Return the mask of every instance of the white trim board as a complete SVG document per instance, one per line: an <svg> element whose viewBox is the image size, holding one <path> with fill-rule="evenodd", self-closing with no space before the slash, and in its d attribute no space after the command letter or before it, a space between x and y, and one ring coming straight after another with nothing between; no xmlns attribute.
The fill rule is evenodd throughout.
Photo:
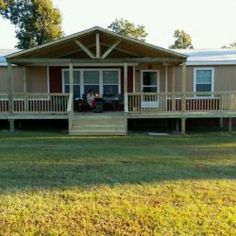
<svg viewBox="0 0 236 236"><path fill-rule="evenodd" d="M210 61L203 60L199 61L187 61L186 64L188 66L207 66L222 65L236 65L236 60L224 61Z"/></svg>

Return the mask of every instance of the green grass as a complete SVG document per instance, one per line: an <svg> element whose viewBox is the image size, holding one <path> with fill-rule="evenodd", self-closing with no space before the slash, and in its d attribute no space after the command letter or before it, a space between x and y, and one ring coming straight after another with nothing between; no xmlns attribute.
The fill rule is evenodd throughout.
<svg viewBox="0 0 236 236"><path fill-rule="evenodd" d="M125 137L89 137L85 138L71 137L56 133L40 133L22 132L13 136L2 133L0 137L0 235L236 235L236 134L216 133L200 135L160 137L154 137L143 135L133 135Z"/></svg>

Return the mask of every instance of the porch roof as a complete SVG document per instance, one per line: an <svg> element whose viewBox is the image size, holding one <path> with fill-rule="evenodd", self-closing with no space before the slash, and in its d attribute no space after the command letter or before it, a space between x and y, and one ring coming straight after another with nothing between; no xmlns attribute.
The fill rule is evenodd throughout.
<svg viewBox="0 0 236 236"><path fill-rule="evenodd" d="M63 38L38 46L25 50L11 54L7 56L7 61L11 63L22 64L53 63L60 63L64 64L69 63L144 63L171 63L178 64L186 61L187 56L183 54L176 52L144 42L123 36L97 26L87 30L67 36Z"/></svg>

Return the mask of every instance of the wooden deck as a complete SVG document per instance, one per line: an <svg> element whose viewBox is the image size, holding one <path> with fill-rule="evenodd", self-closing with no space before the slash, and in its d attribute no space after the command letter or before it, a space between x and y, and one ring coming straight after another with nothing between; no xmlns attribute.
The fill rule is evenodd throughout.
<svg viewBox="0 0 236 236"><path fill-rule="evenodd" d="M69 125L68 129L70 134L89 135L93 134L96 135L106 134L111 135L125 135L127 132L127 123L128 119L157 118L178 118L182 119L182 126L185 126L185 119L190 118L231 118L236 117L236 92L224 92L206 93L202 94L194 93L179 94L175 93L126 93L125 98L124 107L126 111L122 112L117 111L100 113L86 112L73 112L73 98L72 94L16 94L10 95L4 94L0 94L0 120L9 120L13 131L14 129L14 120L52 119L64 119L68 120Z"/></svg>

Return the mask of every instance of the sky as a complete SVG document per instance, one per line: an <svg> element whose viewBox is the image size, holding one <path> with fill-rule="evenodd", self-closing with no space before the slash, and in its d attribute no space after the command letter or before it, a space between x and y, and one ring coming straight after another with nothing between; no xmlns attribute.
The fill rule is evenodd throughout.
<svg viewBox="0 0 236 236"><path fill-rule="evenodd" d="M181 29L191 35L194 48L218 48L236 41L236 0L146 0L82 0L53 0L55 6L59 8L62 14L63 20L62 28L66 36L67 35L78 32L94 26L100 26L106 28L113 21L117 18L124 18L137 24L144 25L148 34L146 42L165 47L169 47L174 41L173 34L176 29ZM15 32L15 28L6 20L0 19L0 49L11 49L16 45Z"/></svg>

